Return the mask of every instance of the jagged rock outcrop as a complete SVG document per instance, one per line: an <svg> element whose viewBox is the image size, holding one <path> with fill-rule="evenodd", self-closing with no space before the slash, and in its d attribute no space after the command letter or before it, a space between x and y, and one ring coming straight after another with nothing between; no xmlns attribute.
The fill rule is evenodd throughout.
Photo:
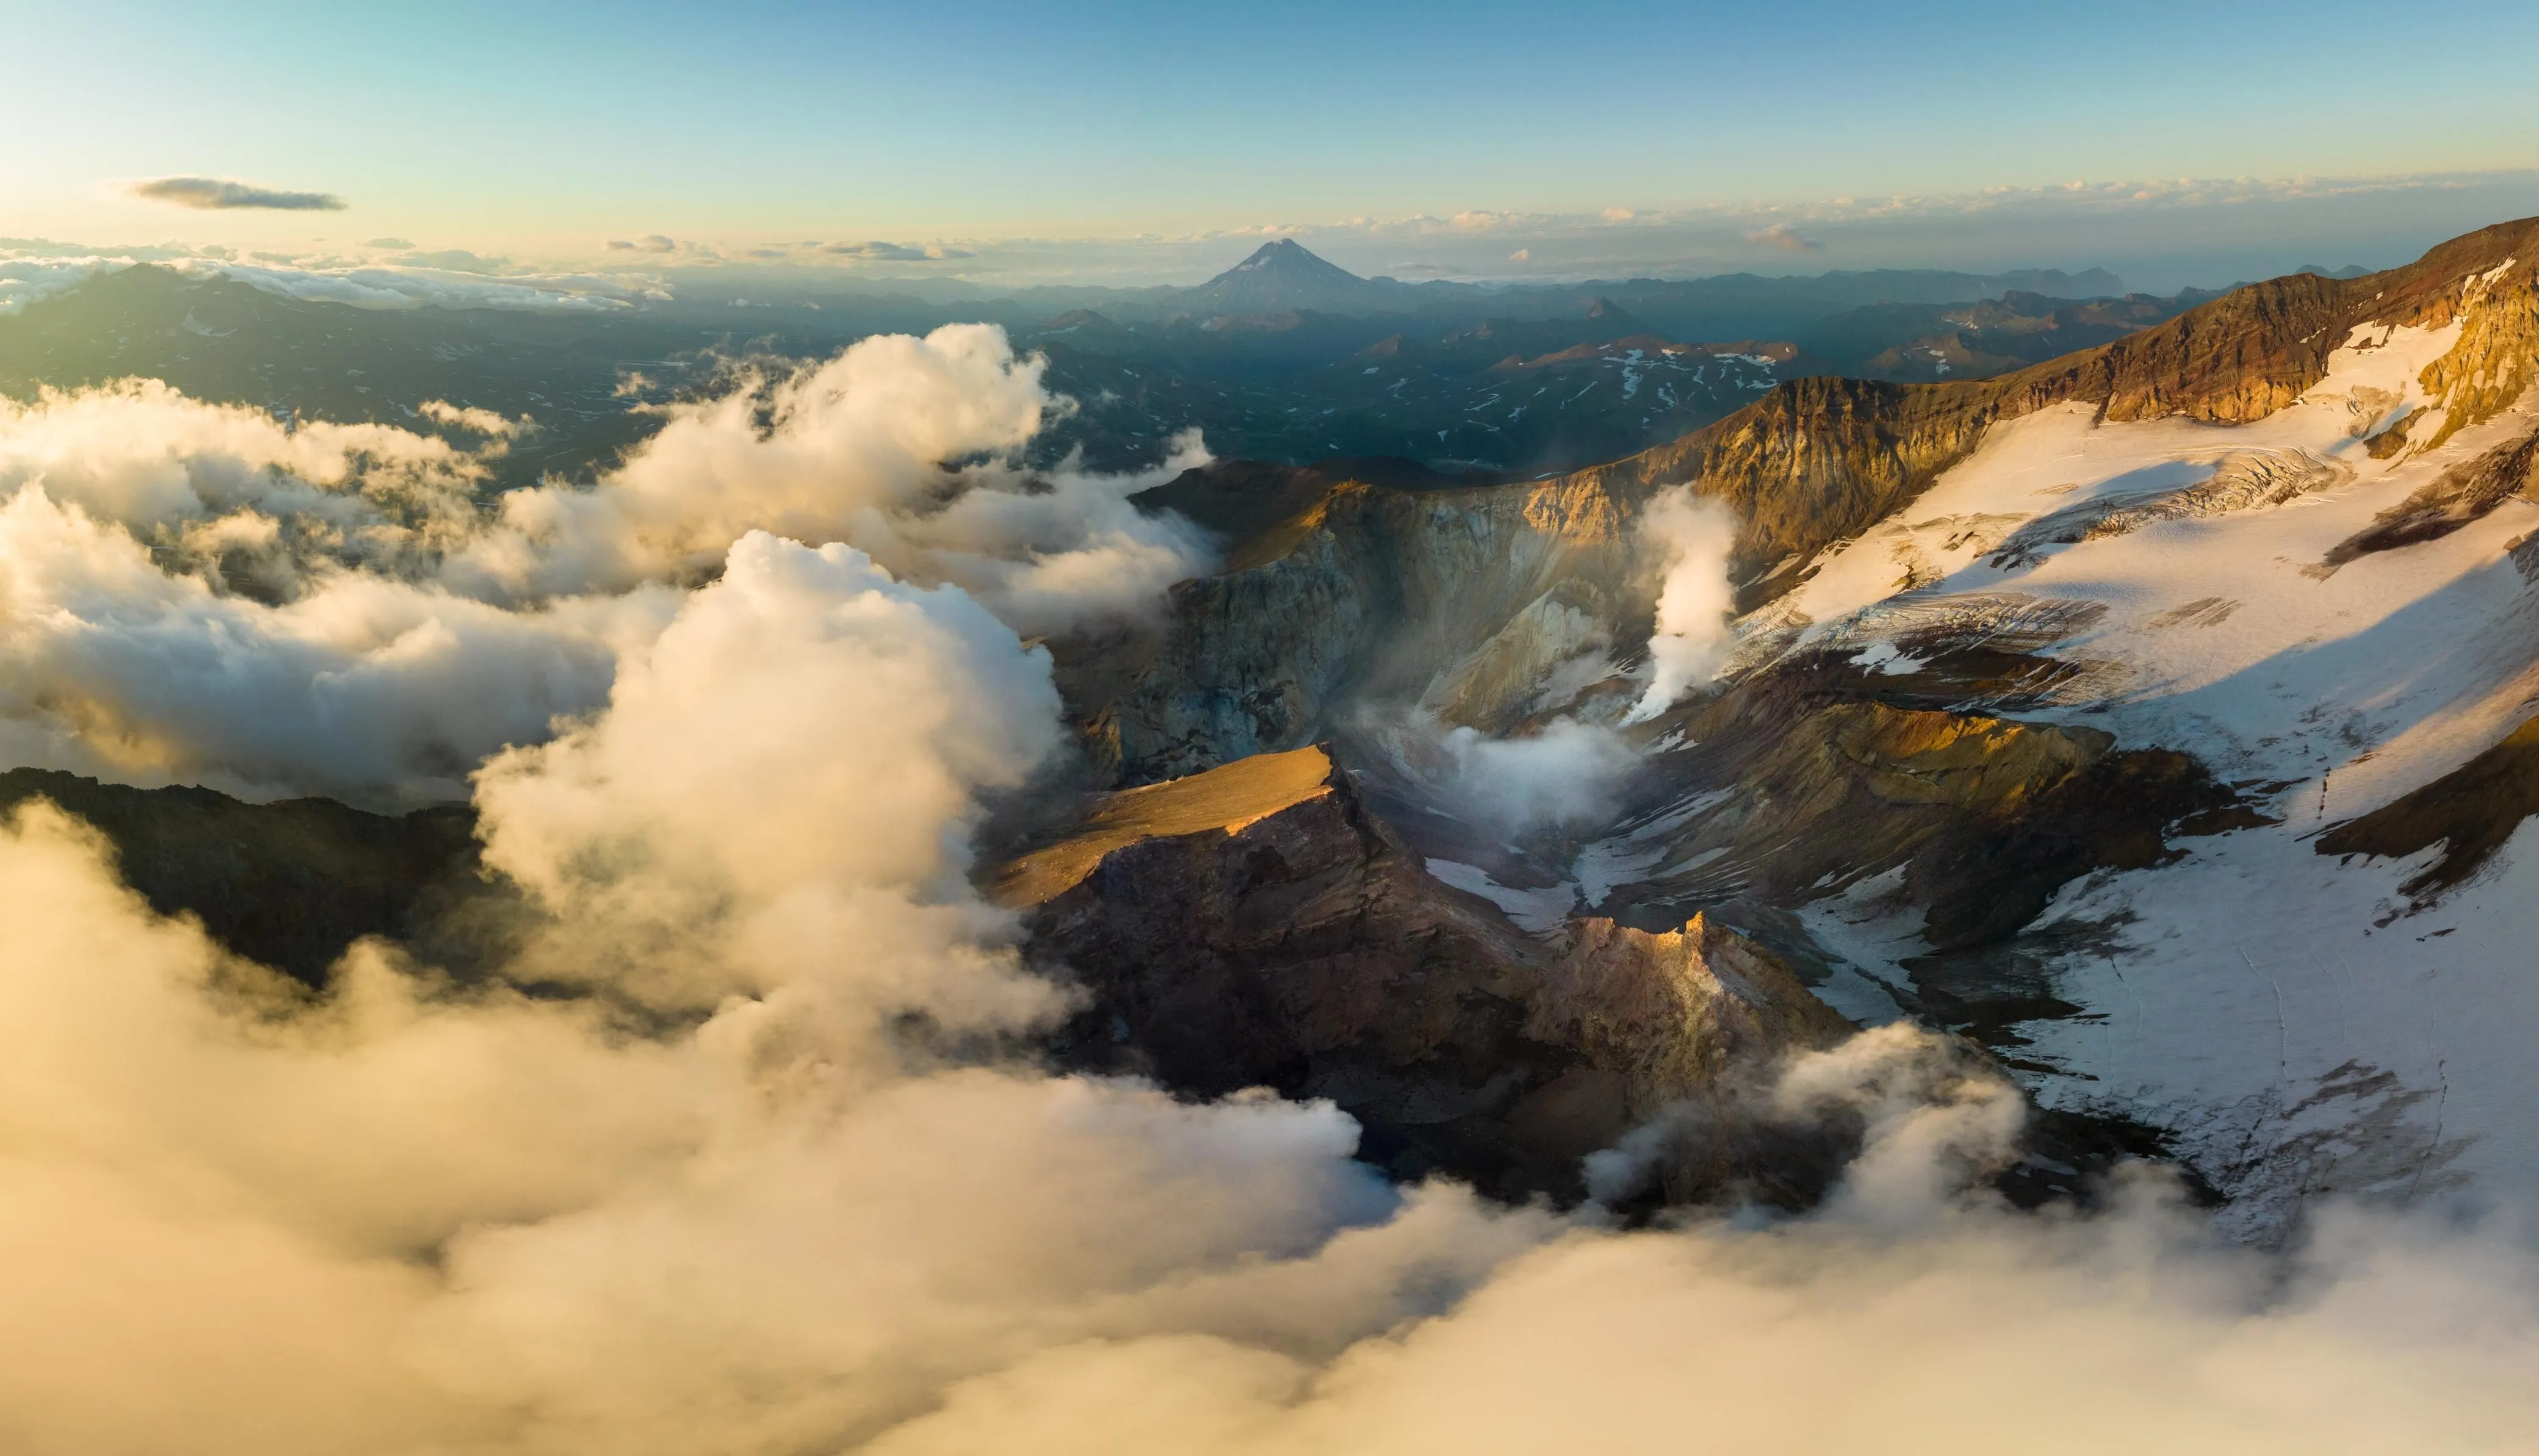
<svg viewBox="0 0 2539 1456"><path fill-rule="evenodd" d="M1330 1097L1366 1125L1369 1155L1407 1173L1442 1168L1504 1194L1578 1191L1578 1159L1676 1099L1703 1094L1738 1068L1839 1039L1849 1028L1772 955L1722 926L1701 922L1659 936L1593 919L1549 940L1522 933L1493 904L1438 882L1318 748L1307 747L1115 796L1096 807L1080 833L1026 855L995 876L1004 898L1026 909L1031 954L1080 984L1087 1001L1061 1044L1075 1065L1144 1072L1177 1088L1210 1095L1263 1083L1289 1095Z"/></svg>
<svg viewBox="0 0 2539 1456"><path fill-rule="evenodd" d="M1601 918L1581 921L1543 972L1531 1000L1525 1031L1536 1040L1576 1048L1596 1067L1622 1077L1626 1105L1642 1120L1681 1100L1702 1096L1743 1068L1767 1063L1790 1049L1828 1045L1850 1033L1850 1025L1807 991L1788 966L1747 937L1698 913L1679 931L1646 934Z"/></svg>

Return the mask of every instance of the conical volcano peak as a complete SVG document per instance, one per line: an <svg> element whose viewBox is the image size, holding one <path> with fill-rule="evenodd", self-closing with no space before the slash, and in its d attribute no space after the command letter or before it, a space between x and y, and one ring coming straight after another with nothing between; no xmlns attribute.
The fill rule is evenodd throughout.
<svg viewBox="0 0 2539 1456"><path fill-rule="evenodd" d="M1182 307L1193 312L1260 312L1283 310L1365 311L1374 306L1385 292L1382 285L1356 276L1319 256L1289 238L1266 243L1240 263L1189 293Z"/></svg>
<svg viewBox="0 0 2539 1456"><path fill-rule="evenodd" d="M1291 239L1279 239L1262 245L1241 263L1219 276L1217 282L1243 273L1270 270L1317 276L1335 274L1352 278L1356 277L1309 250Z"/></svg>

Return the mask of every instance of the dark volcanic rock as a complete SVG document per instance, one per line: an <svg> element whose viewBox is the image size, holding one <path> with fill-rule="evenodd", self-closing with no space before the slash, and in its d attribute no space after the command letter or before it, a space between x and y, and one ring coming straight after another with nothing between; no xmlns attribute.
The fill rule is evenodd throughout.
<svg viewBox="0 0 2539 1456"><path fill-rule="evenodd" d="M2532 813L2539 813L2539 718L2534 718L2459 768L2367 813L2337 825L2314 841L2315 850L2322 855L2407 858L2439 844L2442 851L2434 863L2400 886L2421 907L2475 874Z"/></svg>
<svg viewBox="0 0 2539 1456"><path fill-rule="evenodd" d="M312 986L321 986L333 961L357 938L374 934L429 942L443 914L481 888L473 811L456 805L385 817L315 797L255 805L199 788L135 789L57 772L19 768L0 774L0 812L41 797L97 827L114 848L121 875L162 915L192 914L227 947Z"/></svg>
<svg viewBox="0 0 2539 1456"><path fill-rule="evenodd" d="M1786 966L1731 930L1702 921L1658 936L1593 920L1552 940L1524 934L1491 903L1439 883L1317 750L1309 747L1117 796L1096 812L1082 836L1024 857L1000 877L1007 900L1027 904L1034 957L1064 966L1088 996L1061 1050L1075 1065L1147 1074L1177 1089L1210 1096L1253 1085L1332 1099L1366 1126L1365 1154L1407 1175L1443 1169L1505 1195L1579 1192L1578 1159L1671 1103L1707 1094L1737 1068L1840 1039L1850 1027L1806 992Z"/></svg>

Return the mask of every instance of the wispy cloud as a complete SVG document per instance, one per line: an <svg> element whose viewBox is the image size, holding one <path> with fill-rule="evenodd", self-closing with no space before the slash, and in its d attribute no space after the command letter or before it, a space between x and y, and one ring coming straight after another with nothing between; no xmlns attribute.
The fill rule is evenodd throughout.
<svg viewBox="0 0 2539 1456"><path fill-rule="evenodd" d="M199 210L258 209L292 211L331 211L344 209L348 204L338 195L321 192L284 190L232 180L194 176L171 176L131 183L128 193L137 198Z"/></svg>
<svg viewBox="0 0 2539 1456"><path fill-rule="evenodd" d="M822 249L825 253L870 261L901 261L912 262L934 261L973 257L973 253L962 249L933 244L919 246L880 242L831 243Z"/></svg>
<svg viewBox="0 0 2539 1456"><path fill-rule="evenodd" d="M1751 244L1792 252L1814 252L1822 250L1822 243L1800 233L1796 228L1786 223L1779 223L1744 234L1745 241Z"/></svg>
<svg viewBox="0 0 2539 1456"><path fill-rule="evenodd" d="M674 251L678 245L674 239L655 234L629 241L613 240L606 244L610 250L666 253Z"/></svg>

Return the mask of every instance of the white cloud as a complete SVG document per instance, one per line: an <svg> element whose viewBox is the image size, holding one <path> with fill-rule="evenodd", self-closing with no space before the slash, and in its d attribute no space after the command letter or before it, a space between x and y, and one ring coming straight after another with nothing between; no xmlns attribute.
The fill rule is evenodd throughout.
<svg viewBox="0 0 2539 1456"><path fill-rule="evenodd" d="M158 381L132 380L77 391L44 390L30 404L0 399L0 501L30 487L125 529L171 564L286 596L320 564L367 565L407 577L430 569L439 552L470 538L479 527L474 493L487 477L486 463L520 425L484 411L456 412L441 401L424 405L423 417L487 436L486 445L470 451L441 438L380 425L310 421L289 429L262 410L197 401Z"/></svg>
<svg viewBox="0 0 2539 1456"><path fill-rule="evenodd" d="M585 712L605 699L617 652L658 630L671 598L657 588L619 598L563 601L547 611L517 613L365 572L325 573L279 606L217 591L200 577L169 575L131 535L52 499L41 485L25 487L0 508L0 763L56 768L141 785L192 782L254 798L315 792L366 802L457 797L473 765L508 743L544 739L555 717ZM225 517L229 530L271 518Z"/></svg>
<svg viewBox="0 0 2539 1456"><path fill-rule="evenodd" d="M728 994L816 982L835 993L859 978L888 983L869 999L894 1006L923 1005L952 1024L1005 1026L1051 1005L1047 987L946 949L976 927L960 915L925 909L968 900L966 838L978 790L1017 786L1057 747L1059 708L1045 651L1024 651L1012 632L959 590L902 584L849 545L819 549L753 531L731 547L720 579L690 596L669 628L623 662L605 716L545 745L515 749L490 763L478 779L490 862L530 889L560 917L560 941L541 952L565 976L596 966L653 1003L711 1007Z"/></svg>
<svg viewBox="0 0 2539 1456"><path fill-rule="evenodd" d="M1101 476L1068 464L1033 473L1017 464L1018 452L1072 404L1046 392L1039 356L1016 358L1000 328L975 324L864 339L828 362L782 377L756 376L722 397L671 409L666 424L615 470L588 489L554 484L506 496L499 528L452 561L447 578L474 590L523 595L618 589L637 581L694 576L753 527L808 541L849 540L901 576L967 587L1008 622L1038 634L1149 609L1166 586L1200 571L1210 554L1202 535L1183 520L1140 513L1127 498L1208 458L1195 434L1177 439L1153 471Z"/></svg>
<svg viewBox="0 0 2539 1456"><path fill-rule="evenodd" d="M1820 242L1803 235L1791 224L1783 221L1744 234L1745 242L1755 245L1789 252L1813 252L1821 250L1823 245Z"/></svg>
<svg viewBox="0 0 2539 1456"><path fill-rule="evenodd" d="M0 757L143 784L202 783L253 797L315 792L368 802L454 797L477 762L506 745L544 741L552 719L587 712L606 696L618 650L650 641L681 586L708 580L753 529L857 546L916 585L960 584L1007 624L1037 635L1137 616L1210 558L1204 535L1179 517L1147 517L1128 497L1206 458L1195 435L1175 442L1156 469L1128 475L1021 467L1017 453L1068 405L1044 390L1039 360L1014 358L1000 330L971 326L865 340L830 362L673 409L659 434L592 487L541 486L479 505L488 463L532 422L427 400L417 418L454 438L379 425L281 424L260 410L197 402L154 381L0 402L0 502L14 556L0 566Z"/></svg>

